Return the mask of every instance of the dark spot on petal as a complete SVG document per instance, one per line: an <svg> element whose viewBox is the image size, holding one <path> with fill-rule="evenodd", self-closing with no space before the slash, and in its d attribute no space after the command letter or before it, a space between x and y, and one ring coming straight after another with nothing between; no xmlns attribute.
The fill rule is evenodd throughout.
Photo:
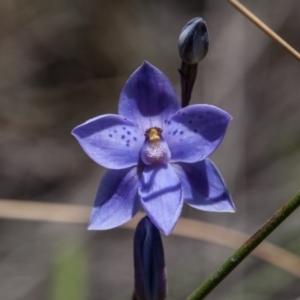
<svg viewBox="0 0 300 300"><path fill-rule="evenodd" d="M129 144L130 140L125 141Z"/></svg>
<svg viewBox="0 0 300 300"><path fill-rule="evenodd" d="M167 124L168 122L167 118L166 120L165 118L164 123Z"/></svg>
<svg viewBox="0 0 300 300"><path fill-rule="evenodd" d="M109 134L109 137L112 137L112 134Z"/></svg>
<svg viewBox="0 0 300 300"><path fill-rule="evenodd" d="M192 121L191 120L187 123L192 124Z"/></svg>
<svg viewBox="0 0 300 300"><path fill-rule="evenodd" d="M122 135L122 139L126 138L124 137L126 136Z"/></svg>
<svg viewBox="0 0 300 300"><path fill-rule="evenodd" d="M200 119L204 116L200 115L199 118Z"/></svg>
<svg viewBox="0 0 300 300"><path fill-rule="evenodd" d="M171 124L171 121L168 121L168 124Z"/></svg>
<svg viewBox="0 0 300 300"><path fill-rule="evenodd" d="M125 126L124 128L123 126L123 130L126 130Z"/></svg>
<svg viewBox="0 0 300 300"><path fill-rule="evenodd" d="M194 129L194 132L198 132L197 129Z"/></svg>
<svg viewBox="0 0 300 300"><path fill-rule="evenodd" d="M181 136L183 133L183 131L180 131Z"/></svg>
<svg viewBox="0 0 300 300"><path fill-rule="evenodd" d="M136 137L132 138L136 141L137 141L137 138Z"/></svg>
<svg viewBox="0 0 300 300"><path fill-rule="evenodd" d="M115 133L117 133L117 130L114 130Z"/></svg>
<svg viewBox="0 0 300 300"><path fill-rule="evenodd" d="M128 147L131 145L127 144L125 145Z"/></svg>
<svg viewBox="0 0 300 300"><path fill-rule="evenodd" d="M130 135L132 133L129 131L127 131L127 134Z"/></svg>
<svg viewBox="0 0 300 300"><path fill-rule="evenodd" d="M173 133L174 136L176 134L178 130L175 130Z"/></svg>

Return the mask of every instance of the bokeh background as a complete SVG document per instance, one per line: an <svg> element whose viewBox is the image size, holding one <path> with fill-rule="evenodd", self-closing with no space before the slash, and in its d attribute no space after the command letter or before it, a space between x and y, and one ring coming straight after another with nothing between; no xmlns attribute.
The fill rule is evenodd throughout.
<svg viewBox="0 0 300 300"><path fill-rule="evenodd" d="M88 119L104 113L116 113L119 94L127 78L145 59L168 75L180 95L180 80L177 70L180 65L177 47L177 41L180 30L189 19L201 15L207 22L211 40L209 53L199 66L192 102L216 105L229 112L234 118L222 144L212 157L222 173L233 196L237 209L237 214L218 214L202 212L185 207L182 216L215 224L252 234L300 187L300 105L299 62L251 23L226 1L212 0L169 1L63 0L57 1L1 0L0 7L0 198L86 205L92 207L98 184L105 170L89 159L70 134L71 129ZM132 230L118 229L102 232L87 232L85 226L40 222L0 219L0 299L7 300L107 300L130 299L133 285ZM219 265L233 250L209 243L170 235L164 239L169 281L169 299L183 299ZM291 300L300 297L299 279L256 258L248 258L206 299L279 300ZM277 1L268 0L258 1L243 0L245 5L298 50L300 49L300 4L299 0ZM300 256L300 211L296 211L268 240Z"/></svg>

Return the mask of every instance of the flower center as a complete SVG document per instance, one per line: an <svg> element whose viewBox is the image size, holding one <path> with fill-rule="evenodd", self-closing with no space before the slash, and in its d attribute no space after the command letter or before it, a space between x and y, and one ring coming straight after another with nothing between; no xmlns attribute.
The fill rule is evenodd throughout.
<svg viewBox="0 0 300 300"><path fill-rule="evenodd" d="M166 163L169 161L170 157L170 152L168 146L162 137L162 129L161 129L157 127L151 127L145 131L145 140L144 145L143 145L141 154L143 162L148 165L158 163Z"/></svg>
<svg viewBox="0 0 300 300"><path fill-rule="evenodd" d="M162 131L163 130L157 127L152 127L146 130L144 136L145 134L146 139L148 139L151 143L155 143L159 142L162 136L161 137Z"/></svg>

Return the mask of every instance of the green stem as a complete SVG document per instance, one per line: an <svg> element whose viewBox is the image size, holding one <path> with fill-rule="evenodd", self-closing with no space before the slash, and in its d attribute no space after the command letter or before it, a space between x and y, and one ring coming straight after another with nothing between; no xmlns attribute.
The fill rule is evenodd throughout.
<svg viewBox="0 0 300 300"><path fill-rule="evenodd" d="M199 300L203 299L228 275L270 234L300 205L300 190L296 195L295 195L285 204L251 237L237 250L209 277L186 299L188 300Z"/></svg>

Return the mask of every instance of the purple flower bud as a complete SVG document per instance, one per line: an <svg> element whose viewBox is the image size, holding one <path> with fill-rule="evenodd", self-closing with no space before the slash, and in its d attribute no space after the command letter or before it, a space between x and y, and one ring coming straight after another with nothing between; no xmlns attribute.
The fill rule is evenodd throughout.
<svg viewBox="0 0 300 300"><path fill-rule="evenodd" d="M135 300L162 300L166 298L167 290L167 282L163 246L159 230L154 226L148 217L144 217L137 226L134 238L134 258L135 280L135 292L133 298Z"/></svg>
<svg viewBox="0 0 300 300"><path fill-rule="evenodd" d="M191 20L183 27L179 37L178 45L179 49L179 53L181 58L185 63L190 64L195 64L202 60L206 55L208 51L209 45L209 37L206 23L202 18L198 17Z"/></svg>

